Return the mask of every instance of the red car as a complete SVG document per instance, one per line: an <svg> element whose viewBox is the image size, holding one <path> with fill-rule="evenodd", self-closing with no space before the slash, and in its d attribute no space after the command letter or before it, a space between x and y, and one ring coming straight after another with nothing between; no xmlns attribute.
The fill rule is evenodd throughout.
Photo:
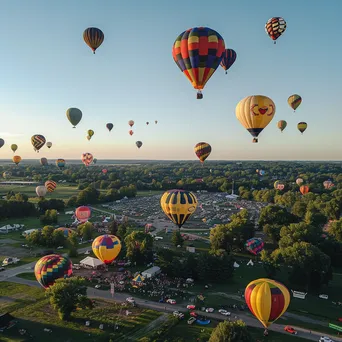
<svg viewBox="0 0 342 342"><path fill-rule="evenodd" d="M297 332L294 328L289 326L285 326L284 329L285 331L291 334L295 334L296 336Z"/></svg>
<svg viewBox="0 0 342 342"><path fill-rule="evenodd" d="M190 317L191 316L196 318L198 316L196 312L195 311L191 311L190 313Z"/></svg>
<svg viewBox="0 0 342 342"><path fill-rule="evenodd" d="M195 308L195 305L189 304L188 306L187 304L187 309L192 310L196 309Z"/></svg>
<svg viewBox="0 0 342 342"><path fill-rule="evenodd" d="M342 322L342 317L338 318L338 321L341 322Z"/></svg>

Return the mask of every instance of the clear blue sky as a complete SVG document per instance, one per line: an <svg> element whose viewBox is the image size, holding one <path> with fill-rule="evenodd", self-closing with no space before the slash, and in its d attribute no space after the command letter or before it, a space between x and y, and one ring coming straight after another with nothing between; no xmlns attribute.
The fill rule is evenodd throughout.
<svg viewBox="0 0 342 342"><path fill-rule="evenodd" d="M12 0L2 2L0 17L2 27L0 65L0 109L1 121L0 136L7 142L0 152L0 159L13 157L9 145L16 142L19 146L17 153L24 159L43 157L52 158L78 158L84 152L90 152L99 159L196 159L192 148L198 141L211 143L213 150L210 159L328 159L341 160L342 146L341 124L342 70L341 18L342 0L268 1L237 0L233 1L174 0L118 1L60 0L56 1L36 0L25 1ZM228 48L233 48L239 56L226 76L220 66L206 85L203 100L196 100L196 92L174 62L171 53L173 42L180 33L193 26L207 26L216 30L222 35ZM274 119L261 134L258 144L252 144L252 138L235 117L235 105L244 97L257 94L267 95L275 102L277 109ZM287 29L275 46L264 30L265 21L274 16L282 16L287 22ZM82 33L89 26L99 27L105 34L105 41L94 56L83 40ZM45 147L36 155L29 140L33 134L42 134L54 144L50 150ZM83 119L74 130L64 114L69 107L79 107L83 113ZM300 94L304 100L295 114L287 103L287 97L295 93ZM303 136L296 129L299 121L306 121L309 127ZM282 119L289 123L282 135L276 126L277 121ZM130 118L136 121L133 137L128 134ZM96 131L93 139L88 143L85 132L90 128ZM115 128L109 133L105 127L106 122L113 122ZM145 143L139 151L135 145L136 139Z"/></svg>

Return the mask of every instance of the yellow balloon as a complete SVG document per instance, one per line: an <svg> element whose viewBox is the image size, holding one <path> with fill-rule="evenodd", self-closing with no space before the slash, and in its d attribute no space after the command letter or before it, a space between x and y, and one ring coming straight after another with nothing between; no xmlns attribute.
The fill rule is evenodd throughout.
<svg viewBox="0 0 342 342"><path fill-rule="evenodd" d="M261 95L256 95L252 96L249 96L245 98L238 103L236 107L236 117L240 122L250 133L254 137L253 142L258 142L258 136L266 126L270 123L274 116L276 109L274 102L269 98L265 96Z"/></svg>
<svg viewBox="0 0 342 342"><path fill-rule="evenodd" d="M106 264L109 264L113 262L119 254L121 250L121 243L119 239L115 236L113 235L101 235L94 239L93 243L92 244L92 248L93 252L98 259L102 261Z"/></svg>
<svg viewBox="0 0 342 342"><path fill-rule="evenodd" d="M192 193L188 191L175 189L176 190L169 190L164 193L160 201L162 209L168 218L173 222L180 228L189 218L195 211L197 207L197 200L196 196Z"/></svg>

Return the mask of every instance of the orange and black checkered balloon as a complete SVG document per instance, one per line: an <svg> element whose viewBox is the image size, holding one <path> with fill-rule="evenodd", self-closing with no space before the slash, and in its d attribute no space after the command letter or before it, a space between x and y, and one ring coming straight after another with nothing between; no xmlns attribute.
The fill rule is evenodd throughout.
<svg viewBox="0 0 342 342"><path fill-rule="evenodd" d="M53 180L49 180L45 182L45 187L47 188L48 192L53 192L55 189L57 185L56 182L52 181Z"/></svg>

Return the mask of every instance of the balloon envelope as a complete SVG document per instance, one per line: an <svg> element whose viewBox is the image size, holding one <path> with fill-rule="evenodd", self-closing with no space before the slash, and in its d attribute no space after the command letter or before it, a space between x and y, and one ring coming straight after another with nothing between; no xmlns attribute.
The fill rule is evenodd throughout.
<svg viewBox="0 0 342 342"><path fill-rule="evenodd" d="M300 96L296 94L292 95L288 98L288 103L293 110L294 108L294 111L298 108L302 101L302 100L301 96Z"/></svg>
<svg viewBox="0 0 342 342"><path fill-rule="evenodd" d="M5 142L1 137L0 140L0 148L4 146Z"/></svg>
<svg viewBox="0 0 342 342"><path fill-rule="evenodd" d="M45 186L48 192L53 192L55 189L57 185L57 183L51 180L49 180L45 182Z"/></svg>
<svg viewBox="0 0 342 342"><path fill-rule="evenodd" d="M73 126L73 128L75 128L77 124L81 121L82 117L82 113L80 109L76 108L70 108L66 111L66 115L68 119Z"/></svg>
<svg viewBox="0 0 342 342"><path fill-rule="evenodd" d="M106 127L110 132L113 128L115 126L111 123L107 123L106 126Z"/></svg>
<svg viewBox="0 0 342 342"><path fill-rule="evenodd" d="M247 239L245 246L248 251L255 255L258 255L264 248L264 243L262 239L260 238L252 238L248 240Z"/></svg>
<svg viewBox="0 0 342 342"><path fill-rule="evenodd" d="M46 157L45 159L44 157L40 159L40 161L41 165L46 166L44 165L48 165L48 161Z"/></svg>
<svg viewBox="0 0 342 342"><path fill-rule="evenodd" d="M90 153L83 153L81 157L81 159L85 166L89 166L92 163L93 159L93 155Z"/></svg>
<svg viewBox="0 0 342 342"><path fill-rule="evenodd" d="M141 141L137 141L136 144L136 146L140 149L142 147L143 143Z"/></svg>
<svg viewBox="0 0 342 342"><path fill-rule="evenodd" d="M208 158L210 154L212 149L210 145L211 144L209 144L205 142L200 142L195 145L194 150L196 155L199 159L202 164L207 158Z"/></svg>
<svg viewBox="0 0 342 342"><path fill-rule="evenodd" d="M60 158L61 159L57 159L56 162L56 166L60 168L64 168L65 167L65 163L66 163L64 159Z"/></svg>
<svg viewBox="0 0 342 342"><path fill-rule="evenodd" d="M275 41L285 32L286 28L287 25L285 20L281 17L272 17L274 18L270 18L265 25L265 30L268 35L271 39Z"/></svg>
<svg viewBox="0 0 342 342"><path fill-rule="evenodd" d="M103 43L104 39L104 34L100 29L93 27L88 27L83 33L83 38L85 42L92 50L94 54L98 47Z"/></svg>
<svg viewBox="0 0 342 342"><path fill-rule="evenodd" d="M116 258L119 254L121 250L121 243L119 239L115 236L113 235L102 235L95 238L95 239L92 244L92 249L96 257L100 260L106 264L111 264Z"/></svg>
<svg viewBox="0 0 342 342"><path fill-rule="evenodd" d="M38 197L43 197L45 196L47 192L47 188L44 186L37 186L36 189L36 193Z"/></svg>
<svg viewBox="0 0 342 342"><path fill-rule="evenodd" d="M13 144L11 145L11 149L14 153L18 148L17 144Z"/></svg>
<svg viewBox="0 0 342 342"><path fill-rule="evenodd" d="M45 137L42 135L38 134L31 136L31 142L34 148L34 150L38 152L44 145L46 141Z"/></svg>
<svg viewBox="0 0 342 342"><path fill-rule="evenodd" d="M17 166L19 164L22 159L20 156L13 156L12 160Z"/></svg>
<svg viewBox="0 0 342 342"><path fill-rule="evenodd" d="M235 61L237 56L236 52L232 49L226 49L223 54L223 57L220 65L221 65L222 67L226 72L227 75L227 70L233 65Z"/></svg>
<svg viewBox="0 0 342 342"><path fill-rule="evenodd" d="M47 142L46 145L49 149L50 148L52 147L52 142Z"/></svg>
<svg viewBox="0 0 342 342"><path fill-rule="evenodd" d="M57 279L61 278L70 277L72 274L72 263L70 259L64 256L56 254L50 254L52 255L47 255L38 260L35 266L34 271L36 278L38 282L42 287L47 288L53 285Z"/></svg>
<svg viewBox="0 0 342 342"><path fill-rule="evenodd" d="M56 231L60 231L63 232L64 236L67 237L71 235L74 231L74 230L70 228L60 227L61 228L57 228Z"/></svg>
<svg viewBox="0 0 342 342"><path fill-rule="evenodd" d="M91 216L91 209L89 207L85 206L81 206L77 208L75 212L75 215L78 221L82 223L87 222Z"/></svg>

